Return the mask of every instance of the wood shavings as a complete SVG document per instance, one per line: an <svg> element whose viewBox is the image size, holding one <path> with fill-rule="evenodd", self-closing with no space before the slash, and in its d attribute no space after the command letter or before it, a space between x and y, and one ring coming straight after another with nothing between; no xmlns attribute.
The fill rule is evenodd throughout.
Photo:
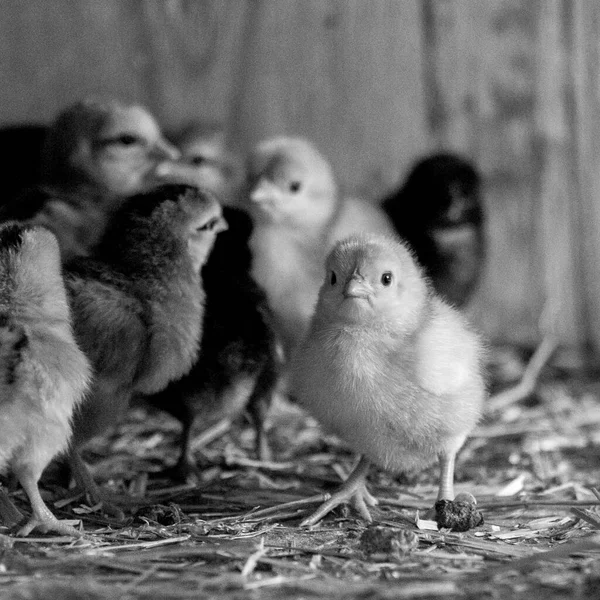
<svg viewBox="0 0 600 600"><path fill-rule="evenodd" d="M37 535L22 539L0 533L0 585L9 592L25 585L39 595L67 589L82 590L91 598L101 600L117 593L128 600L176 600L211 596L232 600L254 594L269 600L326 597L334 600L366 598L489 598L530 600L543 585L545 600L557 600L578 590L594 590L591 574L600 562L598 545L590 532L597 532L600 508L598 447L594 445L600 438L600 386L565 380L555 382L545 377L539 403L511 405L511 421L490 414L458 457L456 491L474 493L486 524L466 533L449 533L420 517L435 505L437 468L399 477L373 469L368 483L380 502L373 510L374 526L383 528L390 539L414 535L415 545L407 552L364 552L361 540L368 527L354 514L331 516L312 531L299 531L297 524L315 504L322 503L353 460L346 447L331 436L323 436L316 424L294 407L272 416L271 433L276 451L274 461L255 461L252 435L229 429L196 451L203 464L200 483L178 485L151 476L171 451L173 424L158 415L137 410L113 437L92 445L88 457L99 477L128 498L126 523L116 524L104 520L74 492L46 487L47 500L62 519L80 518L87 536L82 540ZM23 492L8 494L19 510L29 510ZM576 600L592 600L594 591ZM61 588L50 585L59 577Z"/></svg>

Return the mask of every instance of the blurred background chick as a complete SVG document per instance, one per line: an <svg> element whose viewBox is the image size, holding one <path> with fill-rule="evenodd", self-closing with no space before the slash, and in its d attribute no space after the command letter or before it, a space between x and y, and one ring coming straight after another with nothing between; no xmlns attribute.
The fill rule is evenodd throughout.
<svg viewBox="0 0 600 600"><path fill-rule="evenodd" d="M485 393L482 344L462 316L433 292L407 246L391 238L363 234L337 243L327 260L324 279L309 333L293 360L291 389L295 397L329 430L340 436L361 456L360 462L339 491L302 525L313 525L339 503L351 500L365 519L371 521L367 506L376 503L365 487L365 478L371 462L387 470L404 472L422 468L439 458L441 470L438 499L454 500L453 483L455 456L481 415Z"/></svg>
<svg viewBox="0 0 600 600"><path fill-rule="evenodd" d="M0 209L0 220L17 220L44 225L57 235L64 260L68 260L74 256L87 255L99 240L110 216L120 205L125 197L152 187L160 181L156 169L163 163L177 158L180 154L164 137L156 120L146 109L138 105L123 104L115 100L86 99L68 107L60 113L46 134L43 149L41 171L42 185L31 188Z"/></svg>
<svg viewBox="0 0 600 600"><path fill-rule="evenodd" d="M302 138L276 137L258 144L249 157L248 164L249 190L247 200L254 227L250 242L252 254L252 273L256 281L265 291L274 316L276 330L288 359L304 336L315 305L322 278L322 266L328 251L335 242L351 233L367 231L392 235L394 230L385 213L374 204L354 198L343 197L339 194L333 170L327 160L311 142Z"/></svg>
<svg viewBox="0 0 600 600"><path fill-rule="evenodd" d="M72 414L81 404L89 386L92 372L88 360L75 341L65 287L62 277L59 248L55 235L43 228L8 223L0 227L0 471L14 473L29 498L33 514L18 532L24 536L36 529L68 535L80 535L73 527L57 520L40 496L38 482L45 468L54 456L67 449L71 435Z"/></svg>
<svg viewBox="0 0 600 600"><path fill-rule="evenodd" d="M115 214L99 245L93 258L80 257L67 264L65 277L74 320L76 338L93 365L95 373L94 385L74 421L71 465L78 482L95 500L102 497L81 461L80 450L86 442L95 436L105 434L122 418L133 395L152 395L187 373L196 359L201 335L204 296L200 279L200 269L212 247L215 237L224 225L220 206L213 196L190 186L164 185L152 191L129 198Z"/></svg>
<svg viewBox="0 0 600 600"><path fill-rule="evenodd" d="M437 292L448 301L456 306L461 307L467 304L476 288L484 268L486 254L484 205L481 193L481 178L474 165L463 157L449 153L432 154L418 161L410 171L404 183L384 200L383 205L398 233L413 248L419 261L432 281Z"/></svg>
<svg viewBox="0 0 600 600"><path fill-rule="evenodd" d="M215 193L221 203L228 206L241 206L246 179L244 160L241 154L228 140L225 129L221 124L214 122L195 122L185 126L170 136L181 153L181 159L182 163L190 166L193 179L199 186L208 188ZM163 165L159 170L162 174L169 170L172 165Z"/></svg>

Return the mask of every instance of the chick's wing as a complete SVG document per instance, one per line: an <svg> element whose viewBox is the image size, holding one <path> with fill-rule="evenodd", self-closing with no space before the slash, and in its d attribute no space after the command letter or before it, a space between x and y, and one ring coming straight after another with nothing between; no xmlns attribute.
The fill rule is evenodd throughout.
<svg viewBox="0 0 600 600"><path fill-rule="evenodd" d="M124 385L130 384L135 377L147 343L147 330L144 317L144 308L140 300L125 291L126 283L113 273L102 272L101 266L89 260L84 264L78 261L71 266L66 274L67 287L74 315L75 335L81 347L91 361L97 375L118 377Z"/></svg>

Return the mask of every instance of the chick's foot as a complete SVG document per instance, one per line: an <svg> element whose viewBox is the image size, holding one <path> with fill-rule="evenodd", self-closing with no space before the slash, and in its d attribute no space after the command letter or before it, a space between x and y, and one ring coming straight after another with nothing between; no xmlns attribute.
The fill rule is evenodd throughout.
<svg viewBox="0 0 600 600"><path fill-rule="evenodd" d="M64 522L59 520L48 511L49 515L34 515L28 520L26 524L19 529L16 534L17 536L24 537L28 536L34 529L38 529L40 532L45 533L53 532L61 535L75 537L79 538L83 536L83 533L79 531L72 526Z"/></svg>
<svg viewBox="0 0 600 600"><path fill-rule="evenodd" d="M344 503L351 502L353 506L359 513L363 519L370 523L373 521L368 507L377 505L377 499L370 494L367 489L365 480L370 464L363 456L357 466L342 486L333 494L331 498L309 517L300 523L300 527L309 527L315 524L335 508Z"/></svg>
<svg viewBox="0 0 600 600"><path fill-rule="evenodd" d="M17 530L17 536L27 536L36 528L44 533L53 532L68 536L77 537L82 537L82 533L66 523L59 521L53 514L42 499L37 483L33 478L26 478L21 480L22 485L26 492L30 500L33 514L26 524Z"/></svg>

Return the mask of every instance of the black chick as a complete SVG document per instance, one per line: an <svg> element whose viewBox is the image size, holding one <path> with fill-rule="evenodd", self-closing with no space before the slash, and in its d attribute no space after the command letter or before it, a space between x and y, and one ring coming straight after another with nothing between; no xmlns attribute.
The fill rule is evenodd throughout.
<svg viewBox="0 0 600 600"><path fill-rule="evenodd" d="M88 398L74 420L71 466L78 482L97 500L99 495L79 456L79 449L93 437L105 433L122 418L133 396L157 393L187 373L196 359L202 326L203 294L200 279L200 269L212 247L216 234L224 225L220 206L214 197L191 186L164 185L151 192L131 197L116 213L98 247L95 258L77 258L66 266L65 278L73 312L76 338L94 366L95 380Z"/></svg>
<svg viewBox="0 0 600 600"><path fill-rule="evenodd" d="M418 162L411 171L402 187L385 199L383 205L398 233L411 246L438 293L446 300L458 307L464 306L470 299L480 278L485 261L484 210L481 194L481 179L475 167L465 159L451 153L441 153L432 155Z"/></svg>
<svg viewBox="0 0 600 600"><path fill-rule="evenodd" d="M206 294L203 331L200 355L188 375L170 385L162 392L147 399L153 406L168 412L183 424L180 458L171 472L175 477L185 479L197 471L190 449L192 428L195 421L202 423L204 429L224 418L234 418L247 409L257 432L257 453L263 460L270 456L263 425L277 382L277 370L276 345L266 296L250 276L251 258L248 242L252 229L251 219L243 210L225 206L223 212L229 228L218 235L214 248L202 270L203 286Z"/></svg>

